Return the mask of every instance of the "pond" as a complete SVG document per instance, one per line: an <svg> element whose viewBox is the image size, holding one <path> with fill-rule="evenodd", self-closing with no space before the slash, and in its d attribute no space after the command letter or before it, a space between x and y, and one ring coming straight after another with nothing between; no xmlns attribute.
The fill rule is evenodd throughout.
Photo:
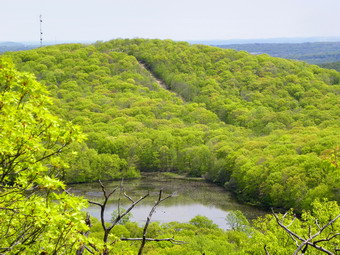
<svg viewBox="0 0 340 255"><path fill-rule="evenodd" d="M158 173L145 173L140 179L124 180L123 186L127 194L135 200L148 193L150 193L149 197L136 206L131 212L130 220L143 225L151 209L158 197L160 188L162 189L164 196L172 194L174 195L160 204L156 210L152 217L152 221L157 221L161 223L165 223L174 221L183 222L188 222L193 218L198 215L206 216L210 219L222 229L231 229L225 218L230 211L239 210L250 220L265 214L267 212L251 206L238 203L233 194L227 191L223 188L203 181L198 181L168 178ZM86 184L80 184L70 185L71 192L75 194L100 203L103 201L103 195L99 183L88 183ZM107 191L109 192L118 187L116 191L108 203L105 213L105 220L109 221L113 212L117 209L118 202L120 181L104 182ZM100 207L92 204L87 209L90 215L100 219ZM121 208L128 208L131 202L122 195L120 200Z"/></svg>

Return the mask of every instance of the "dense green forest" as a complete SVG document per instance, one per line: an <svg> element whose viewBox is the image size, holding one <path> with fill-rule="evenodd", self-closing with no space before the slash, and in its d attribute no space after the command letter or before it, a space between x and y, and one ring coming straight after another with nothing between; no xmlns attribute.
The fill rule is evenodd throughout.
<svg viewBox="0 0 340 255"><path fill-rule="evenodd" d="M204 176L209 180L224 185L238 194L239 198L252 203L288 208L306 209L314 199L320 197L338 200L339 184L339 168L337 158L339 152L340 98L340 73L303 63L270 57L266 55L254 56L247 53L199 45L190 46L188 43L156 40L116 40L88 46L80 45L65 45L46 47L34 50L9 54L20 70L34 73L39 81L48 88L54 100L51 110L63 118L81 126L87 136L86 143L74 145L72 149L79 153L64 156L70 168L62 170L63 179L68 182L79 182L128 176L138 176L138 171L173 171L195 176Z"/></svg>
<svg viewBox="0 0 340 255"><path fill-rule="evenodd" d="M307 62L311 64L321 64L339 61L340 59L340 42L310 42L306 43L260 43L238 44L221 45L217 47L239 50L243 50L249 52L253 54L268 54L274 57L278 57L282 58L299 60Z"/></svg>
<svg viewBox="0 0 340 255"><path fill-rule="evenodd" d="M81 182L139 176L140 171L169 171L194 176L202 176L231 190L243 201L268 207L293 208L302 216L291 227L301 237L325 224L340 213L336 202L322 202L322 198L339 201L340 179L339 158L340 124L340 73L304 63L261 55L255 56L245 52L164 40L121 39L90 45L73 44L44 47L28 51L7 53L1 59L1 115L3 122L1 127L2 197L7 198L1 203L2 225L14 227L14 233L3 231L5 243L0 247L16 247L17 251L28 248L17 244L21 237L30 245L36 236L43 235L43 244L32 245L32 253L57 244L54 249L76 248L75 242L97 243L96 230L89 241L81 241L87 228L78 209L84 206L84 201L63 193L54 192L65 185L61 182ZM294 252L295 244L273 217L262 218L251 228L240 216L235 219L244 227L228 231L217 230L207 219L185 225L154 225L156 235L176 235L176 239L193 240L190 245L178 246L162 242L148 248L148 254L227 254L269 254L286 254L287 250ZM333 242L325 242L325 249L337 250L339 240L332 235L339 229L339 221L322 234ZM116 225L117 230L111 238L140 236L133 227ZM121 241L111 249L126 250L126 254L135 254L136 247ZM15 227L21 220L27 229L28 236L20 235L20 229ZM39 203L47 204L52 216L45 223L42 215L49 214ZM31 195L28 200L24 199L26 192L33 194L40 189L47 196ZM280 221L288 225L293 218L293 213ZM15 72L11 60L19 71L33 73L40 84L30 74ZM74 125L79 126L86 137L82 136ZM50 96L46 97L45 86ZM60 237L53 236L55 230ZM56 199L64 202L55 204ZM32 217L24 218L30 212ZM315 225L316 218L321 222Z"/></svg>
<svg viewBox="0 0 340 255"><path fill-rule="evenodd" d="M325 68L337 70L339 73L340 69L340 61L336 62L334 62L321 64L318 66Z"/></svg>

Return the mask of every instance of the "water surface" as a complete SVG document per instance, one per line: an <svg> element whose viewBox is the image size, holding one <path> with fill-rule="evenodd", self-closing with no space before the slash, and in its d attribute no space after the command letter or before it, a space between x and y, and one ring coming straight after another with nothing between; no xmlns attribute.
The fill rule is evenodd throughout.
<svg viewBox="0 0 340 255"><path fill-rule="evenodd" d="M210 219L221 228L225 229L229 229L230 227L225 219L229 212L235 210L240 210L250 220L265 214L266 212L251 206L238 203L232 193L228 192L224 188L202 181L195 181L167 178L157 173L144 174L141 179L125 180L123 184L126 193L132 198L136 200L149 192L150 196L145 199L132 210L131 220L143 224L156 200L158 199L159 191L162 188L164 197L172 193L174 195L160 204L152 217L152 221L157 221L164 223L175 221L182 222L188 222L197 215L203 215ZM81 184L71 185L71 191L75 194L100 203L103 201L103 195L99 183L91 183L89 184ZM116 188L118 188L108 203L105 213L105 220L109 222L113 211L117 210L118 201L120 190L120 181L104 182L107 191L109 192ZM100 207L91 204L87 210L94 217L100 218ZM120 199L121 208L128 208L131 202L121 194Z"/></svg>

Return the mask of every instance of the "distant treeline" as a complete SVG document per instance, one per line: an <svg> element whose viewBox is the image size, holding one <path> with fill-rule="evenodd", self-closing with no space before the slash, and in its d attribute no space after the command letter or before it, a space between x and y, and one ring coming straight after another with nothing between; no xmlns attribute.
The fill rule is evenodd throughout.
<svg viewBox="0 0 340 255"><path fill-rule="evenodd" d="M249 52L253 54L268 54L274 57L280 57L282 58L299 60L307 62L311 64L319 64L340 61L340 42L315 42L313 43L263 43L241 44L220 45L217 47L239 50L243 50Z"/></svg>
<svg viewBox="0 0 340 255"><path fill-rule="evenodd" d="M318 66L325 68L332 69L336 70L340 72L340 61L336 62L334 62L330 63L321 64Z"/></svg>
<svg viewBox="0 0 340 255"><path fill-rule="evenodd" d="M28 50L33 49L38 47L38 45L26 45L21 43L11 42L0 42L0 53L2 53L12 51L17 51Z"/></svg>

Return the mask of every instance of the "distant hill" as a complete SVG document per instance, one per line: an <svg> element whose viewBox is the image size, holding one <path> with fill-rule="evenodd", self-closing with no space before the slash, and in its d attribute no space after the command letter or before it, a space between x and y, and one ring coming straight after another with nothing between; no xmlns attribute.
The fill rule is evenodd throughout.
<svg viewBox="0 0 340 255"><path fill-rule="evenodd" d="M37 45L26 45L22 43L14 42L0 42L0 53L11 51L16 51L27 50L31 49L36 48L39 46Z"/></svg>
<svg viewBox="0 0 340 255"><path fill-rule="evenodd" d="M21 47L25 46L24 44L16 42L0 42L0 47Z"/></svg>
<svg viewBox="0 0 340 255"><path fill-rule="evenodd" d="M332 69L336 70L340 72L340 61L336 62L334 62L330 63L321 64L318 66L325 68Z"/></svg>
<svg viewBox="0 0 340 255"><path fill-rule="evenodd" d="M218 47L239 50L243 50L255 55L262 54L268 54L274 57L279 57L289 59L294 59L304 61L308 63L315 64L320 64L333 62L340 61L340 42L315 42L311 43L309 42L307 43L261 43L239 44L218 45Z"/></svg>
<svg viewBox="0 0 340 255"><path fill-rule="evenodd" d="M291 44L293 43L298 44L302 43L327 42L338 42L340 41L340 37L299 37L295 38L270 38L248 39L234 39L220 40L222 39L216 40L192 40L186 41L192 44L197 44L212 45L210 46L217 45L221 45L242 44L259 44L278 43L287 44L287 43Z"/></svg>
<svg viewBox="0 0 340 255"><path fill-rule="evenodd" d="M6 52L18 51L35 49L40 47L40 44L36 42L29 41L25 42L11 42L8 41L4 42L0 42L0 54ZM43 44L43 46L48 46L62 44L78 43L87 44L93 43L93 41L80 41L82 42L74 41L44 41Z"/></svg>

